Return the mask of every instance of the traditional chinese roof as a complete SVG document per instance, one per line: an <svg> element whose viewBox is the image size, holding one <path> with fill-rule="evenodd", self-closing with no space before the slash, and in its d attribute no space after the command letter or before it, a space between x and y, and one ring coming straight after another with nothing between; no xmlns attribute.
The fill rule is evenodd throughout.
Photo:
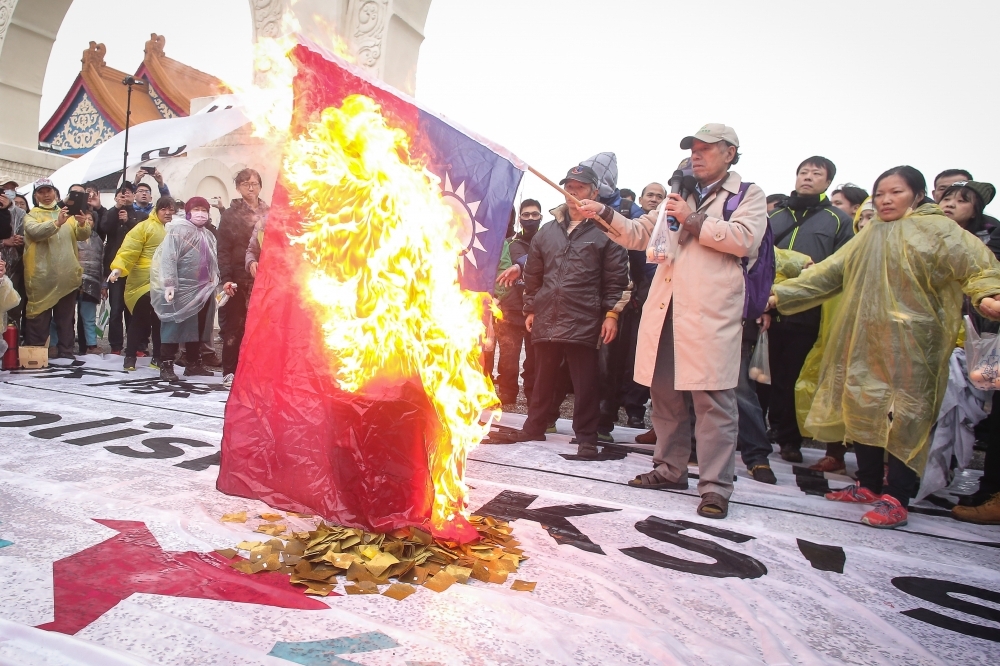
<svg viewBox="0 0 1000 666"><path fill-rule="evenodd" d="M81 71L60 105L39 133L39 140L52 144L53 149L68 156L81 155L125 128L128 89L122 82L128 74L107 66L104 60L106 45L90 42L89 48L83 52ZM191 98L216 95L228 91L223 83L214 77L166 56L164 52L165 38L154 33L146 43L144 59L134 76L147 82L149 88L133 87L132 93L130 126L151 120L189 115Z"/></svg>

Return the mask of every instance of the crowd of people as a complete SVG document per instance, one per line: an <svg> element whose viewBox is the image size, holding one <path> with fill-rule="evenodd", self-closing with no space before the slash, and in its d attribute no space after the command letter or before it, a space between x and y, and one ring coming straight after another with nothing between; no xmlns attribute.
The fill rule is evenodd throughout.
<svg viewBox="0 0 1000 666"><path fill-rule="evenodd" d="M962 348L964 315L980 333L1000 331L1000 223L983 212L997 191L962 169L945 170L928 187L922 174L909 165L888 169L870 191L850 183L833 188L837 167L825 156L806 157L795 171L792 192L769 194L731 169L740 160L740 141L732 127L710 123L679 143L689 154L665 185L652 181L638 193L619 188L616 156L603 152L573 165L560 183L567 197L544 226L541 203L525 198L513 214L496 281L497 396L504 405L514 404L522 390L528 406L522 430L490 439L512 442L545 440L569 392L574 396L572 425L580 458L596 458L612 438L622 407L628 427L645 429L648 403L653 427L635 439L654 446L651 470L628 482L639 489L687 489L689 463L698 464L699 516L725 519L733 489L736 451L755 482L777 484L769 457L802 464L802 444L807 438L827 447L811 472L845 474L848 449L857 457L857 483L825 495L829 500L864 505L861 521L876 528L906 525L910 501L946 486L954 471L968 464L967 448L949 441L978 436L988 444L980 489L952 509L956 519L1000 525L1000 406L992 395L971 388ZM0 309L17 328L21 345L48 346L51 358L97 352L98 327L129 372L145 354L164 381L178 381L175 364L188 376L209 376L220 365L225 387L233 385L269 207L260 197L261 175L249 167L234 175L240 197L223 206L217 228L207 199L176 200L156 168L143 168L115 192L114 207L104 209L96 185L73 185L65 200L49 180L36 180L30 205L6 182L0 200ZM222 340L221 360L211 345L217 316ZM492 376L495 360L490 349L483 369ZM954 413L963 400L974 408Z"/></svg>
<svg viewBox="0 0 1000 666"><path fill-rule="evenodd" d="M98 354L98 328L104 333L112 355L123 355L123 369L134 372L139 357L150 356L150 367L159 371L162 380L177 381L175 362L187 377L215 375L208 367L221 367L224 387L231 387L236 369L269 206L260 198L261 176L254 168L241 169L233 178L240 197L226 206L195 195L185 202L173 198L158 169L140 168L132 182L125 181L115 192L113 208L103 207L97 184L72 184L65 199L49 179L35 180L31 206L14 192L17 182L4 183L0 197L0 273L7 292L18 297L7 302L5 319L17 328L19 345L47 347L49 358L75 359L77 354ZM221 360L212 343L217 317L222 341ZM211 221L210 210L215 206L221 213L218 228ZM154 202L151 184L142 181L149 176L156 184L159 196Z"/></svg>
<svg viewBox="0 0 1000 666"><path fill-rule="evenodd" d="M538 201L522 200L518 213L520 230L510 229L510 267L498 272L498 395L505 405L517 401L519 369L529 413L520 432L496 439L512 442L545 440L570 389L574 395L573 426L579 457L594 458L607 443L623 406L629 427L644 427L648 399L653 427L635 440L654 445L653 469L632 479L631 486L658 489L687 489L689 462L698 464L699 516L724 519L732 492L737 450L755 482L778 483L768 459L774 454L793 464L803 462L802 444L807 439L826 445L825 455L805 473L847 474L845 456L852 448L858 463L857 483L825 495L828 500L865 505L860 520L874 528L906 525L910 501L942 488L968 463L972 448L950 440L980 437L988 449L980 489L951 510L956 519L1000 525L1000 408L989 409L994 397L971 386L965 369L963 314L980 333L1000 330L1000 223L983 213L997 191L961 168L942 171L929 189L921 172L906 165L883 172L870 192L851 183L834 187L837 166L827 157L811 156L797 166L791 193L767 193L732 170L740 157L740 143L732 127L711 123L680 142L690 152L666 187L653 181L639 193L617 188L614 155L601 154L574 165L562 181L567 201L551 211L554 220L542 226ZM945 400L947 388L978 404L980 420L955 411L962 399ZM769 360L767 368L750 368L758 346L765 346Z"/></svg>

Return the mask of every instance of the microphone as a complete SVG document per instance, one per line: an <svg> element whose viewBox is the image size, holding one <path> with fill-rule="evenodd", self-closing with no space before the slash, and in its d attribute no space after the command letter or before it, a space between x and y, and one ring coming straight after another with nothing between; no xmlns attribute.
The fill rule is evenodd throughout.
<svg viewBox="0 0 1000 666"><path fill-rule="evenodd" d="M684 178L684 173L680 170L675 170L668 182L671 194L679 194L683 188ZM667 219L670 230L677 231L679 228L679 224L673 216L668 216Z"/></svg>

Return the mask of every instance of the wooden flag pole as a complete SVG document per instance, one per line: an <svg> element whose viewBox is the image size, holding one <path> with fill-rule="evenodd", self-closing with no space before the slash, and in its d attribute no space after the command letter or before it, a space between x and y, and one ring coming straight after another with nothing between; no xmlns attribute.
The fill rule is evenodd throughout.
<svg viewBox="0 0 1000 666"><path fill-rule="evenodd" d="M555 189L574 202L577 206L581 206L581 201L575 197L559 185L529 165L527 167L530 172ZM610 226L602 218L592 218L597 225L607 232L615 236L620 236L619 232Z"/></svg>

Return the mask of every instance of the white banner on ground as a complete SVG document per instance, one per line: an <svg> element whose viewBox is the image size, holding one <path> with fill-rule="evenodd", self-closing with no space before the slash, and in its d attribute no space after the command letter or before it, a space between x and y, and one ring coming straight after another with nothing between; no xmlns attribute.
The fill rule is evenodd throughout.
<svg viewBox="0 0 1000 666"><path fill-rule="evenodd" d="M219 376L168 384L143 365L134 373L121 372L121 357L85 356L73 364L55 359L48 369L0 374L0 663L389 664L908 664L1000 664L1000 529L952 521L944 506L975 486L977 473L964 472L949 490L916 505L905 528L880 532L857 522L865 508L828 502L820 494L851 482L848 477L810 473L772 457L778 486L756 483L740 468L728 520L698 518L695 479L687 492L633 489L624 482L650 467L649 449L629 444L637 430L615 430L620 444L594 461L576 460L568 422L544 442L477 447L468 463L471 509L510 520L527 559L515 578L538 583L533 592L515 592L510 586L472 582L437 593L422 587L401 602L381 595L344 595L343 579L328 598L314 598L255 575L213 586L211 572L233 573L211 551L266 537L254 532L265 504L220 494L214 489L226 398ZM248 511L248 523L222 523L223 513ZM294 530L309 528L311 519L284 518ZM504 415L502 425L517 426L524 417ZM807 448L805 466L824 453Z"/></svg>

